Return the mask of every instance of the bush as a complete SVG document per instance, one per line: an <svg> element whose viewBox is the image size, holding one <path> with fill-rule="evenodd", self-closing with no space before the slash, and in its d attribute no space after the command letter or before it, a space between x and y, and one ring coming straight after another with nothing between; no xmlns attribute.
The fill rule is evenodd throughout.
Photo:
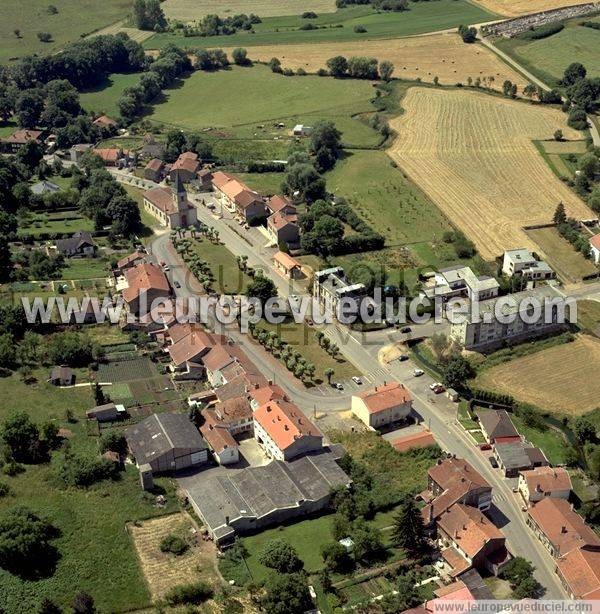
<svg viewBox="0 0 600 614"><path fill-rule="evenodd" d="M115 465L107 459L81 455L76 456L66 452L65 455L58 467L58 473L60 478L69 486L82 487L86 487L103 480L115 478L117 474Z"/></svg>
<svg viewBox="0 0 600 614"><path fill-rule="evenodd" d="M200 604L213 597L213 590L205 582L197 582L190 584L177 586L168 591L165 596L165 599L169 605Z"/></svg>
<svg viewBox="0 0 600 614"><path fill-rule="evenodd" d="M356 33L366 33L367 31L366 27L360 24L358 24L354 26L353 31Z"/></svg>
<svg viewBox="0 0 600 614"><path fill-rule="evenodd" d="M181 555L188 549L188 545L182 538L172 534L171 534L162 539L160 546L160 550L164 553L168 552L177 555L177 556Z"/></svg>
<svg viewBox="0 0 600 614"><path fill-rule="evenodd" d="M524 40L536 40L545 38L557 33L564 29L564 24L560 23L551 23L538 27L540 28L533 28L523 33L518 35L517 38Z"/></svg>
<svg viewBox="0 0 600 614"><path fill-rule="evenodd" d="M9 485L3 482L0 482L0 498L5 497L10 494L11 490Z"/></svg>

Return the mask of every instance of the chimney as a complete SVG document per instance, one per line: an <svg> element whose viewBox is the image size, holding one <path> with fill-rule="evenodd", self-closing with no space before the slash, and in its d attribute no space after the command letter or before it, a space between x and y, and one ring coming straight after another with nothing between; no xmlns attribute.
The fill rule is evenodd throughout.
<svg viewBox="0 0 600 614"><path fill-rule="evenodd" d="M229 516L225 516L225 524L228 525L229 525L230 518Z"/></svg>
<svg viewBox="0 0 600 614"><path fill-rule="evenodd" d="M458 530L455 529L454 534L454 539L458 539Z"/></svg>
<svg viewBox="0 0 600 614"><path fill-rule="evenodd" d="M564 524L561 528L561 532L562 534L567 533L567 528Z"/></svg>
<svg viewBox="0 0 600 614"><path fill-rule="evenodd" d="M429 506L428 520L429 524L433 523L434 518L433 517L433 507L434 506L430 505Z"/></svg>

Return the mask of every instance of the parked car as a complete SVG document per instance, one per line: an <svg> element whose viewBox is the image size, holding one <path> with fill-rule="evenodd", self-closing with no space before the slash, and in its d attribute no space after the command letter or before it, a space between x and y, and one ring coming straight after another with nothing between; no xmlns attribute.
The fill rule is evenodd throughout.
<svg viewBox="0 0 600 614"><path fill-rule="evenodd" d="M483 451L484 450L491 450L491 444L487 443L481 443L483 444L479 444L479 449Z"/></svg>
<svg viewBox="0 0 600 614"><path fill-rule="evenodd" d="M440 394L446 391L445 385L444 387L443 384L439 383L433 388L433 392L436 394Z"/></svg>
<svg viewBox="0 0 600 614"><path fill-rule="evenodd" d="M341 391L342 390L344 390L343 384L339 382L338 381L335 385L336 388Z"/></svg>
<svg viewBox="0 0 600 614"><path fill-rule="evenodd" d="M174 281L174 287L179 289L180 287L181 289L181 285L179 281Z"/></svg>
<svg viewBox="0 0 600 614"><path fill-rule="evenodd" d="M353 376L352 379L357 385L362 385L362 381L360 377L356 376Z"/></svg>
<svg viewBox="0 0 600 614"><path fill-rule="evenodd" d="M420 369L416 368L418 369L414 369L413 375L416 377L420 377L420 376L424 375L424 371Z"/></svg>
<svg viewBox="0 0 600 614"><path fill-rule="evenodd" d="M498 468L498 463L495 457L493 456L492 455L489 459L490 465L494 468Z"/></svg>
<svg viewBox="0 0 600 614"><path fill-rule="evenodd" d="M403 362L409 360L409 356L405 354L403 354L399 356L398 360L401 362Z"/></svg>
<svg viewBox="0 0 600 614"><path fill-rule="evenodd" d="M411 327L407 326L406 326L400 329L401 334L402 333L410 333L412 331Z"/></svg>

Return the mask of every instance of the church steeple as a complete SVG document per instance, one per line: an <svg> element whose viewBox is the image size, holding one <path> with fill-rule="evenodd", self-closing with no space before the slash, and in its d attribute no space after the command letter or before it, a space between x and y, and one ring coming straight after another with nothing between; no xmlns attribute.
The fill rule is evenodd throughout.
<svg viewBox="0 0 600 614"><path fill-rule="evenodd" d="M172 186L173 198L173 202L177 211L181 211L187 208L186 206L187 198L187 194L182 181L179 173L175 173L175 180Z"/></svg>

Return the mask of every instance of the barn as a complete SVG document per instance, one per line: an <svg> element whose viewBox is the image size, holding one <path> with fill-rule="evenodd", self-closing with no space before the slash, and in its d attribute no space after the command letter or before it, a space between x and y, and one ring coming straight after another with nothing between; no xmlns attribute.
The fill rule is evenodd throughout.
<svg viewBox="0 0 600 614"><path fill-rule="evenodd" d="M135 458L138 467L149 465L153 473L160 473L176 471L205 463L208 457L207 446L196 426L183 414L163 413L153 415L138 423L128 428L125 432L130 451Z"/></svg>

